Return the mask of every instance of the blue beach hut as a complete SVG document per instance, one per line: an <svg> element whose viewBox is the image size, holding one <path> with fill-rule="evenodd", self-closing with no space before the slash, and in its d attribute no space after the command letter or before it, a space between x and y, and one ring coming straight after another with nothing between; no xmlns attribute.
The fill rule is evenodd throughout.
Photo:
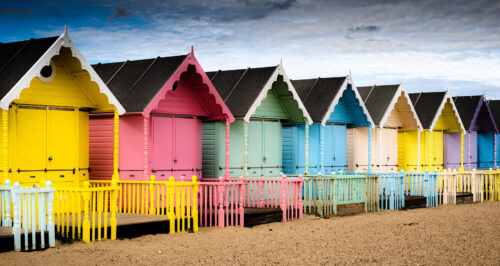
<svg viewBox="0 0 500 266"><path fill-rule="evenodd" d="M283 156L283 173L288 174L315 174L319 173L330 174L334 171L359 171L370 172L370 156L372 120L350 76L298 80L291 81L314 122L312 125L288 123L283 126Z"/></svg>

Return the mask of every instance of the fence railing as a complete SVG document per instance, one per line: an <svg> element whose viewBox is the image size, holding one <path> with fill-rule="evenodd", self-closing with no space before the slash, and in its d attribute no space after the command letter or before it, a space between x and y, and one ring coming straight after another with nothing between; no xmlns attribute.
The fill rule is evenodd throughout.
<svg viewBox="0 0 500 266"><path fill-rule="evenodd" d="M221 177L217 179L202 179L199 186L198 200L199 218L199 223L201 227L206 227L217 226L221 228L228 226L244 226L245 183L242 176L237 180L225 180Z"/></svg>
<svg viewBox="0 0 500 266"><path fill-rule="evenodd" d="M378 196L378 176L374 175L358 174L339 174L331 175L308 175L303 177L304 183L304 203L304 213L315 214L322 217L327 216L337 215L337 205L360 203L364 204L364 212L378 211L379 207Z"/></svg>
<svg viewBox="0 0 500 266"><path fill-rule="evenodd" d="M434 207L438 206L438 174L437 170L430 172L427 170L424 172L405 172L405 196L421 196L426 197L426 207Z"/></svg>
<svg viewBox="0 0 500 266"><path fill-rule="evenodd" d="M487 171L482 171L480 174L482 175L482 179L484 195L484 200L493 201L500 201L500 169L492 170L491 168Z"/></svg>
<svg viewBox="0 0 500 266"><path fill-rule="evenodd" d="M172 234L176 232L189 230L198 231L198 221L197 196L199 183L196 176L192 176L192 181L185 181L182 179L176 182L174 177L170 177L168 181L155 181L155 177L153 174L150 181L117 181L117 185L119 190L116 202L119 213L152 215L167 215L170 222L169 232ZM92 187L96 188L105 187L109 187L112 181L91 181Z"/></svg>
<svg viewBox="0 0 500 266"><path fill-rule="evenodd" d="M119 190L117 183L110 182L109 186L103 187L90 187L90 182L86 181L82 187L57 188L55 192L54 201L54 209L56 228L56 232L59 237L73 239L80 239L86 242L94 241L108 238L112 240L116 240L117 228L117 219L116 215L117 209L116 203Z"/></svg>
<svg viewBox="0 0 500 266"><path fill-rule="evenodd" d="M438 182L439 192L441 196L440 199L440 203L447 205L452 204L456 204L457 196L458 193L471 193L473 198L473 202L482 202L484 198L484 193L483 189L485 185L483 183L487 175L489 183L489 176L486 172L473 170L474 171L459 171L454 170L450 171L444 171L438 174ZM494 183L494 176L492 176L493 181Z"/></svg>
<svg viewBox="0 0 500 266"><path fill-rule="evenodd" d="M401 172L379 173L380 193L379 191L380 199L380 209L399 210L405 208L405 174L402 170Z"/></svg>
<svg viewBox="0 0 500 266"><path fill-rule="evenodd" d="M12 192L11 192L13 188L10 185L10 180L5 180L4 182L4 186L0 186L0 226L3 227L12 227L12 212L11 214L12 208Z"/></svg>
<svg viewBox="0 0 500 266"><path fill-rule="evenodd" d="M24 245L24 250L35 250L40 246L43 250L46 245L45 233L48 233L48 247L55 247L55 237L53 217L53 205L52 207L54 189L50 187L52 184L49 180L45 184L46 188L41 188L37 185L34 187L22 187L17 181L12 188L9 180L4 180L4 186L0 186L0 205L1 227L12 227L12 231L14 238L14 247L16 251L21 251ZM23 237L24 235L24 243L22 243ZM36 234L40 235L39 239Z"/></svg>

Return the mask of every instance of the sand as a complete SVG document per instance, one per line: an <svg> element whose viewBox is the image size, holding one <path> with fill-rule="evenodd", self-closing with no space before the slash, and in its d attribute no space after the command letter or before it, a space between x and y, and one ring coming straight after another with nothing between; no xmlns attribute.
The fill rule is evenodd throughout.
<svg viewBox="0 0 500 266"><path fill-rule="evenodd" d="M215 264L219 265L236 264L248 265L277 264L295 265L336 264L475 264L500 265L500 202L487 202L480 204L473 204L403 211L384 211L348 217L337 217L329 219L322 219L312 216L305 216L304 220L285 223L276 223L247 228L201 228L199 232L192 234L188 233L149 235L137 238L86 244L82 243L62 244L57 247L43 251L29 252L14 252L0 253L0 261L2 265L52 264L59 265L125 265L129 264L148 265L170 264L174 265L191 264Z"/></svg>

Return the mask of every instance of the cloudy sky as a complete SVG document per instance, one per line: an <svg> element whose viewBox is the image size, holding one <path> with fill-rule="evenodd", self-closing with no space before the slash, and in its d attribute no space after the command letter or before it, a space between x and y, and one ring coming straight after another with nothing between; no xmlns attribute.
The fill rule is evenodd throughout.
<svg viewBox="0 0 500 266"><path fill-rule="evenodd" d="M432 91L448 89L455 95L485 94L490 98L500 98L500 1L474 0L385 1L381 0L209 0L155 1L149 0L95 1L49 0L42 4L31 1L0 1L0 42L6 42L31 38L59 35L67 23L72 39L91 63L183 54L188 53L191 45L195 46L195 53L205 70L228 69L277 65L281 59L291 79L338 76L351 72L356 85L399 83L403 80L409 91Z"/></svg>

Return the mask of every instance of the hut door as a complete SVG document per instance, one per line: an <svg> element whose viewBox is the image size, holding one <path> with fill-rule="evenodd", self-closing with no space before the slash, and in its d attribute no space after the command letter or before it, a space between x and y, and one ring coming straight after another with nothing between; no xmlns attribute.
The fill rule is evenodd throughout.
<svg viewBox="0 0 500 266"><path fill-rule="evenodd" d="M175 116L173 119L173 155L172 162L175 176L179 177L183 175L189 179L193 175L200 176L200 168L197 162L198 154L199 156L198 147L200 144L197 138L199 130L198 125L198 120L194 117L189 117Z"/></svg>
<svg viewBox="0 0 500 266"><path fill-rule="evenodd" d="M324 153L324 174L328 175L335 171L334 165L335 165L334 159L335 157L334 131L334 127L333 125L327 124L324 129L324 149L323 147Z"/></svg>
<svg viewBox="0 0 500 266"><path fill-rule="evenodd" d="M333 127L334 149L333 163L335 171L346 171L346 126L345 124L343 125L334 125Z"/></svg>
<svg viewBox="0 0 500 266"><path fill-rule="evenodd" d="M261 176L261 172L263 164L262 165L263 159L263 130L262 132L263 126L263 120L251 120L248 124L248 171L249 176L253 177L257 176Z"/></svg>
<svg viewBox="0 0 500 266"><path fill-rule="evenodd" d="M478 168L482 168L483 169L488 168L492 168L493 166L494 154L494 140L495 134L492 132L479 132L477 135L477 143L478 149L477 147L478 159Z"/></svg>
<svg viewBox="0 0 500 266"><path fill-rule="evenodd" d="M443 140L444 140L443 131L439 131L435 130L432 134L433 140L433 151L431 155L432 156L430 169L433 170L437 169L438 171L442 171L444 166L443 163L443 151L444 153Z"/></svg>
<svg viewBox="0 0 500 266"><path fill-rule="evenodd" d="M268 177L274 177L279 175L281 171L281 123L278 121L264 121L263 124L263 150L262 165L263 163L262 175Z"/></svg>
<svg viewBox="0 0 500 266"><path fill-rule="evenodd" d="M166 180L169 176L173 175L172 171L173 165L172 149L173 139L172 131L173 121L172 116L162 116L156 115L152 117L153 135L153 168L156 172L158 180Z"/></svg>
<svg viewBox="0 0 500 266"><path fill-rule="evenodd" d="M382 164L385 166L381 168L383 172L397 171L398 156L397 144L398 134L397 129L391 128L384 128L383 138L383 143L381 143L385 146L385 150L383 147L382 160Z"/></svg>
<svg viewBox="0 0 500 266"><path fill-rule="evenodd" d="M17 155L14 162L14 167L13 171L18 174L21 182L33 182L38 183L46 178L46 174L45 170L47 162L47 145L46 141L47 137L46 125L47 121L46 111L46 107L24 106L17 106L17 134L16 143L18 147L15 154Z"/></svg>
<svg viewBox="0 0 500 266"><path fill-rule="evenodd" d="M48 107L47 114L47 179L56 182L73 182L76 171L78 150L78 136L77 132L78 128L76 122L77 114L74 108L70 108Z"/></svg>

